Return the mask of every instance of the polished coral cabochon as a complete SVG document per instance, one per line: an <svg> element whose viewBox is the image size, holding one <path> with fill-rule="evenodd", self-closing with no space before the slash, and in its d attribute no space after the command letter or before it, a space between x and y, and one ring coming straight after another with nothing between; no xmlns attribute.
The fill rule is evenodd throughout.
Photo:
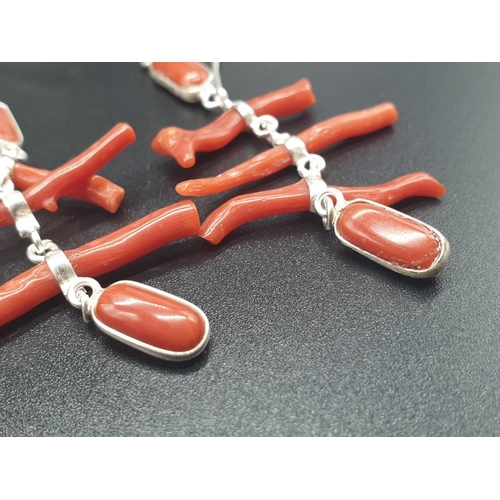
<svg viewBox="0 0 500 500"><path fill-rule="evenodd" d="M100 293L92 310L92 316L95 323L103 332L118 340L153 356L173 361L181 361L192 358L202 352L208 342L210 331L208 319L201 309L188 301L146 285L131 281L121 281L111 285Z"/></svg>
<svg viewBox="0 0 500 500"><path fill-rule="evenodd" d="M347 203L338 213L335 224L335 231L337 236L343 244L382 265L398 273L417 278L426 278L436 276L446 263L449 256L449 244L445 237L434 228L414 218L393 209L368 200L357 199Z"/></svg>
<svg viewBox="0 0 500 500"><path fill-rule="evenodd" d="M178 97L187 102L198 102L201 98L200 93L213 79L213 74L210 68L201 63L189 62L157 62L145 64L152 79L158 84L165 88Z"/></svg>

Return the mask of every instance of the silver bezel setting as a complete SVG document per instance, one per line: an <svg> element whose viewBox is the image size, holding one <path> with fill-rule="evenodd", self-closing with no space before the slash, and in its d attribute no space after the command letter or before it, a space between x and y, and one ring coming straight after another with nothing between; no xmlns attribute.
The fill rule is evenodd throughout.
<svg viewBox="0 0 500 500"><path fill-rule="evenodd" d="M208 318L200 308L188 301L153 287L129 280L124 280L111 284L110 286L121 284L126 284L157 293L167 298L174 299L184 305L188 306L196 312L202 317L205 328L204 334L201 342L195 348L188 351L180 352L171 351L152 346L144 342L135 339L127 335L104 324L96 315L96 308L101 292L96 298L92 297L91 315L94 322L99 329L108 335L115 339L150 355L158 358L170 361L184 361L193 358L202 352L207 345L210 335L210 328Z"/></svg>
<svg viewBox="0 0 500 500"><path fill-rule="evenodd" d="M151 63L144 63L145 68L146 66L151 77L156 83L165 88L184 101L193 103L201 101L201 94L207 87L211 86L214 79L214 75L211 69L203 63L198 63L206 70L208 75L206 80L200 85L185 87L180 86L155 69Z"/></svg>
<svg viewBox="0 0 500 500"><path fill-rule="evenodd" d="M394 209L370 200L362 199L356 199L346 202L338 211L335 220L334 227L335 233L341 243L373 261L400 274L416 278L431 278L436 276L446 264L448 260L450 251L450 246L448 241L443 234L433 227L415 218ZM340 235L337 227L338 221L346 207L356 203L361 203L373 205L407 219L418 222L434 233L438 238L441 244L440 252L434 261L430 268L422 270L408 269L389 262L378 257L352 244Z"/></svg>

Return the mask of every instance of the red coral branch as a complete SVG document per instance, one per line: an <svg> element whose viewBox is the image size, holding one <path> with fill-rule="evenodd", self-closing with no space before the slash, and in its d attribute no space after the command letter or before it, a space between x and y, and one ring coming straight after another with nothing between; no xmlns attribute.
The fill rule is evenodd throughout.
<svg viewBox="0 0 500 500"><path fill-rule="evenodd" d="M27 189L23 194L32 211L35 212L43 208L50 211L57 211L57 202L60 197L64 196L83 183L97 171L110 161L120 152L135 140L135 131L127 124L122 123L117 125L103 137L76 158L48 174L41 182ZM0 208L0 226L8 225L13 223L12 216L3 204Z"/></svg>
<svg viewBox="0 0 500 500"><path fill-rule="evenodd" d="M281 214L308 211L310 207L310 198L308 186L305 181L301 179L298 183L278 189L237 196L222 205L209 215L200 228L199 236L213 244L217 244L232 231L245 223L262 218ZM418 172L405 175L380 185L356 187L331 186L341 191L346 200L361 198L371 200L384 205L392 205L406 198L414 196L437 197L444 195L446 191L443 185L425 172Z"/></svg>
<svg viewBox="0 0 500 500"><path fill-rule="evenodd" d="M117 211L125 195L125 191L122 187L117 185L105 178L97 175L92 175L77 186L69 190L64 196L93 204L113 213ZM49 171L17 163L13 173L13 181L17 188L22 190L26 190L40 183L52 172Z"/></svg>
<svg viewBox="0 0 500 500"><path fill-rule="evenodd" d="M96 277L124 266L145 255L174 241L198 234L200 224L196 206L190 201L184 201L157 211L125 227L73 250L65 252L80 277ZM46 264L41 263L0 286L0 326L4 325L45 301L60 293L60 289Z"/></svg>
<svg viewBox="0 0 500 500"><path fill-rule="evenodd" d="M334 117L315 125L297 136L304 142L309 152L313 153L342 140L374 132L393 124L398 118L397 108L392 103L384 103L377 106L364 110L352 112ZM280 146L264 152L245 162L215 177L190 180L179 183L176 187L177 192L184 196L204 196L221 192L273 174L294 163L291 155L285 146Z"/></svg>
<svg viewBox="0 0 500 500"><path fill-rule="evenodd" d="M152 142L152 149L160 155L171 156L184 168L189 168L195 165L195 153L200 152L216 151L224 147L247 128L245 121L238 111L232 109L222 114L218 119L206 126L196 130L187 130L176 127L169 127L160 131ZM269 114L277 117L295 114L314 104L315 98L310 83L307 79L303 79L292 85L250 100L248 102L258 116Z"/></svg>

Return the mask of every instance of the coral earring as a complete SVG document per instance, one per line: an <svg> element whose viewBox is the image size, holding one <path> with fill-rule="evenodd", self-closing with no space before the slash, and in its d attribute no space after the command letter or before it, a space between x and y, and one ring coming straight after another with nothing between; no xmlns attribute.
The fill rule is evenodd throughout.
<svg viewBox="0 0 500 500"><path fill-rule="evenodd" d="M449 244L442 234L430 226L416 219L386 207L369 201L359 200L347 204L341 211L335 224L336 234L344 244L383 265L403 274L419 277L430 277L435 276L448 260Z"/></svg>
<svg viewBox="0 0 500 500"><path fill-rule="evenodd" d="M151 287L134 282L122 281L114 284L105 289L99 297L93 313L93 318L98 327L115 338L155 356L173 360L189 359L199 353L207 343L209 331L207 318L201 310L189 302Z"/></svg>

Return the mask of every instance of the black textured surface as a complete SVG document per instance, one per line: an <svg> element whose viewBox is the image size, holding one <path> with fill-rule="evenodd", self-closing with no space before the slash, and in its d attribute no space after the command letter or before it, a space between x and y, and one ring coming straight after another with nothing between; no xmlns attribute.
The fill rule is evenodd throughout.
<svg viewBox="0 0 500 500"><path fill-rule="evenodd" d="M223 64L223 81L233 99L253 97L307 76L312 83L318 102L309 112L282 121L281 129L294 133L333 115L393 100L401 116L395 127L324 150L327 181L344 185L376 184L412 171L425 170L445 184L449 193L440 201L414 198L398 205L399 209L440 229L451 242L451 260L438 279L419 281L397 275L342 247L313 214L296 214L257 221L237 230L216 248L195 238L171 245L101 279L104 286L118 279L133 279L176 294L199 305L211 320L212 338L205 353L191 362L174 364L152 359L104 336L95 327L82 323L80 314L59 296L0 330L0 435L500 435L500 290L498 192L500 185L500 65L471 64L265 64ZM121 120L132 124L138 140L101 172L126 188L127 196L116 216L81 202L62 200L57 214L39 213L44 237L53 239L63 248L74 248L180 199L173 189L178 180L217 174L267 148L266 144L245 134L221 152L201 155L194 170L183 170L171 159L159 158L148 145L158 130L168 124L197 129L215 116L196 105L184 104L157 86L137 64L1 64L0 69L0 100L9 104L24 133L31 165L52 169L76 155ZM20 241L12 228L0 228L0 274L2 283L30 266L24 255L26 241ZM271 178L221 195L196 200L202 219L226 199L245 191L272 188L297 181L293 167Z"/></svg>

